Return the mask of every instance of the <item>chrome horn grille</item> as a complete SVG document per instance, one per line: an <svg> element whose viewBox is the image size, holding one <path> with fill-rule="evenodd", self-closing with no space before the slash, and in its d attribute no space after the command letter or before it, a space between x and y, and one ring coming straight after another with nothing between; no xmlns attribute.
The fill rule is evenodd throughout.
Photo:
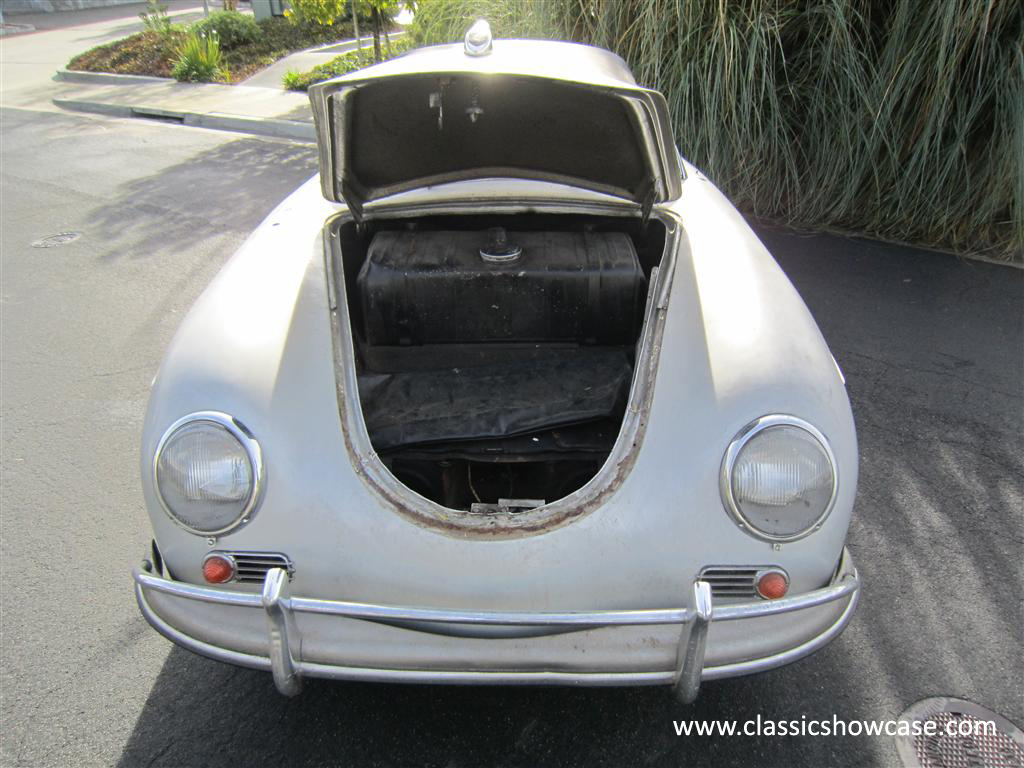
<svg viewBox="0 0 1024 768"><path fill-rule="evenodd" d="M764 566L715 566L703 568L699 576L699 580L709 583L714 597L743 597L747 598L757 596L756 585L757 574L763 570Z"/></svg>
<svg viewBox="0 0 1024 768"><path fill-rule="evenodd" d="M236 566L236 574L235 581L246 583L263 583L268 572L274 568L280 568L286 571L290 580L294 574L294 565L286 554L272 552L240 551L223 551L222 553L232 558Z"/></svg>

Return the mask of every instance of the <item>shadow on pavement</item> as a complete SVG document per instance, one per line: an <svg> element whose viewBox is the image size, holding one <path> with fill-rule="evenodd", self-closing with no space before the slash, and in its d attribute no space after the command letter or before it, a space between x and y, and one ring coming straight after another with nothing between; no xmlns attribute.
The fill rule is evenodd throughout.
<svg viewBox="0 0 1024 768"><path fill-rule="evenodd" d="M279 119L307 122L312 123L313 119L310 104L307 102L293 109L288 112L278 116Z"/></svg>
<svg viewBox="0 0 1024 768"><path fill-rule="evenodd" d="M753 678L707 684L694 707L674 705L667 688L594 689L409 686L362 684L307 680L303 692L294 700L279 696L268 673L231 668L176 648L171 651L119 761L119 768L141 765L286 765L293 766L411 764L427 766L520 765L749 764L753 758L763 765L791 765L796 753L789 738L744 738L676 737L672 719L730 719L822 717L824 713L857 716L856 698L833 702L821 680L841 681L856 670L845 669L842 639L809 663ZM870 752L852 738L807 740L798 750L801 762L812 765L847 763L855 747L861 761L872 762Z"/></svg>
<svg viewBox="0 0 1024 768"><path fill-rule="evenodd" d="M173 256L194 243L197 229L247 234L260 222L267 199L282 199L297 187L296 179L305 180L318 170L313 146L288 142L246 137L224 143L195 155L184 162L124 185L111 203L98 206L92 213L97 237L110 244L103 260L146 259ZM119 246L130 239L137 244L135 252L126 252ZM188 197L181 197L179 189L190 189Z"/></svg>
<svg viewBox="0 0 1024 768"><path fill-rule="evenodd" d="M801 237L775 230L762 230L763 238L805 299L845 374L857 426L861 461L857 503L848 541L865 581L850 665L859 671L873 717L896 717L907 705L929 696L956 696L980 702L1020 724L1024 718L1024 669L1020 664L1024 615L1019 597L1024 578L1024 390L1020 352L1024 347L1024 271L866 240L828 236Z"/></svg>

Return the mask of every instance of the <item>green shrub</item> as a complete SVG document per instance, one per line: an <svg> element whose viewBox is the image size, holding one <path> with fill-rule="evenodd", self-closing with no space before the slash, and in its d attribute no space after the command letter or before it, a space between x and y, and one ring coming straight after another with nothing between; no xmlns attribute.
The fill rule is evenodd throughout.
<svg viewBox="0 0 1024 768"><path fill-rule="evenodd" d="M346 18L348 12L349 0L290 0L291 8L285 11L285 15L291 20L304 23L325 26L331 26L338 20Z"/></svg>
<svg viewBox="0 0 1024 768"><path fill-rule="evenodd" d="M338 22L329 26L325 26L299 21L294 15L290 18L274 17L257 21L263 33L258 46L270 50L298 50L354 37L352 23Z"/></svg>
<svg viewBox="0 0 1024 768"><path fill-rule="evenodd" d="M286 90L301 91L305 91L311 83L309 79L311 72L303 73L293 70L288 70L284 75L282 79L282 84Z"/></svg>
<svg viewBox="0 0 1024 768"><path fill-rule="evenodd" d="M347 52L305 73L290 71L283 76L283 85L287 90L306 91L311 85L375 64L373 48L365 45L363 48ZM385 48L385 58L391 58L405 53L413 47L411 41L404 36L390 43L390 56Z"/></svg>
<svg viewBox="0 0 1024 768"><path fill-rule="evenodd" d="M222 68L222 56L217 34L213 32L208 37L191 30L177 49L177 59L171 73L178 81L195 82L209 82L227 77L227 73Z"/></svg>
<svg viewBox="0 0 1024 768"><path fill-rule="evenodd" d="M245 44L254 43L261 35L261 28L252 16L235 11L219 11L211 13L208 17L193 24L192 28L197 34L209 37L215 32L217 36L222 49L229 50Z"/></svg>

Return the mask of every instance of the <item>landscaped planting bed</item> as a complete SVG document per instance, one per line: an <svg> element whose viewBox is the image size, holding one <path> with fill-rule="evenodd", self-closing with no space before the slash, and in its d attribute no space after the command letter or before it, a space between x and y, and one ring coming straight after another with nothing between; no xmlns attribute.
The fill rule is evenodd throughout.
<svg viewBox="0 0 1024 768"><path fill-rule="evenodd" d="M191 26L172 25L159 31L151 29L90 50L73 58L66 67L71 70L168 77L172 77L180 50L191 31L200 34L214 32L219 26L220 74L214 78L217 82L236 83L246 79L281 58L293 52L355 37L351 23L338 23L328 26L301 23L279 18L256 21L236 12L220 12L210 17L240 16L247 19L257 30L254 39L236 40L222 30L236 26L230 22L206 28L203 21Z"/></svg>

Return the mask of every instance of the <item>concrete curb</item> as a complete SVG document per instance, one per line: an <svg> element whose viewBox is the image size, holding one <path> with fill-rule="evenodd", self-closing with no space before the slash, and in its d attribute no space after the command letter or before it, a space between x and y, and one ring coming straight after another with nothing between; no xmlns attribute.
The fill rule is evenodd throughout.
<svg viewBox="0 0 1024 768"><path fill-rule="evenodd" d="M170 78L124 74L76 71L64 69L58 69L53 80L68 82L101 85L122 85L159 84L176 82Z"/></svg>
<svg viewBox="0 0 1024 768"><path fill-rule="evenodd" d="M0 26L0 37L8 36L32 32L36 30L35 26L28 24L15 23L4 21Z"/></svg>
<svg viewBox="0 0 1024 768"><path fill-rule="evenodd" d="M184 125L231 131L310 142L316 142L315 126L311 123L273 118L261 118L215 113L191 113L184 116Z"/></svg>
<svg viewBox="0 0 1024 768"><path fill-rule="evenodd" d="M67 110L85 112L115 117L133 117L131 108L120 105L107 104L96 102L92 102L69 99L60 99L54 98L53 103L57 106Z"/></svg>
<svg viewBox="0 0 1024 768"><path fill-rule="evenodd" d="M262 118L221 113L201 113L140 106L128 106L82 100L54 98L52 103L64 109L115 117L161 119L179 122L183 125L310 142L316 142L315 129L313 123L273 118Z"/></svg>

